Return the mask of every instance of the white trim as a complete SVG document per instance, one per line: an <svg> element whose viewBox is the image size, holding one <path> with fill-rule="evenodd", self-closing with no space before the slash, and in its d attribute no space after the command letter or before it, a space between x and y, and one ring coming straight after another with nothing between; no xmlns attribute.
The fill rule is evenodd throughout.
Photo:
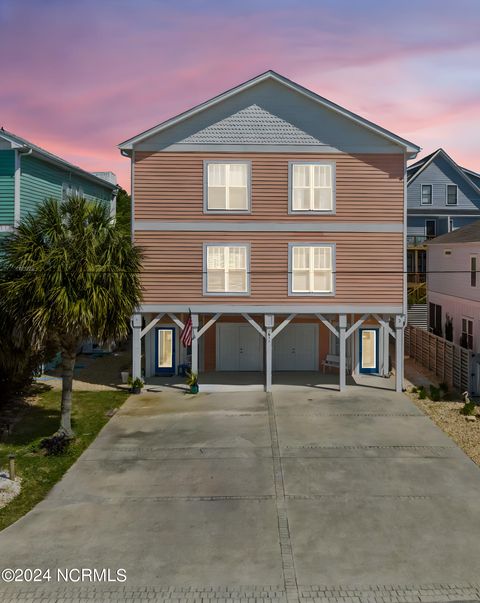
<svg viewBox="0 0 480 603"><path fill-rule="evenodd" d="M321 314L317 313L316 315L319 320L338 338L339 336L339 331Z"/></svg>
<svg viewBox="0 0 480 603"><path fill-rule="evenodd" d="M335 295L336 285L336 244L328 242L323 243L315 242L288 242L288 296L313 296L322 297ZM293 253L295 248L309 248L309 283L313 281L315 269L313 265L314 261L314 253L312 253L312 248L330 248L330 255L331 265L330 270L326 269L318 269L318 271L326 272L330 272L331 282L331 290L320 291L312 290L293 290L294 270L294 262Z"/></svg>
<svg viewBox="0 0 480 603"><path fill-rule="evenodd" d="M351 326L348 329L345 334L346 340L353 333L366 321L369 316L369 314L365 314Z"/></svg>
<svg viewBox="0 0 480 603"><path fill-rule="evenodd" d="M317 161L307 161L291 160L288 164L288 213L292 215L334 215L336 212L336 162L331 160ZM299 165L308 166L311 168L315 166L329 166L331 171L330 173L331 179L331 191L332 199L330 208L326 210L308 209L294 209L294 168ZM310 170L310 204L313 205L314 199L314 177L313 170Z"/></svg>
<svg viewBox="0 0 480 603"><path fill-rule="evenodd" d="M220 317L222 313L216 313L209 321L202 326L200 330L199 329L196 336L198 340Z"/></svg>
<svg viewBox="0 0 480 603"><path fill-rule="evenodd" d="M281 323L274 330L271 335L271 338L274 339L292 320L295 316L295 315L296 314L292 313Z"/></svg>
<svg viewBox="0 0 480 603"><path fill-rule="evenodd" d="M227 158L223 159L203 159L203 214L226 215L251 214L252 193L251 186L251 180L252 164L251 160L247 160L241 159L237 160ZM247 168L247 182L246 186L247 198L247 206L245 209L217 208L208 208L209 196L208 192L209 186L209 167L211 164L238 165L245 165ZM226 175L226 204L228 204L229 198L229 175L230 169L228 169Z"/></svg>
<svg viewBox="0 0 480 603"><path fill-rule="evenodd" d="M433 186L432 184L422 183L421 186L421 190L420 205L423 206L432 206L433 204ZM423 188L425 187L429 187L430 189L430 202L428 203L424 203L423 198Z"/></svg>
<svg viewBox="0 0 480 603"><path fill-rule="evenodd" d="M250 315L246 313L242 313L243 319L244 317L246 321L264 338L266 337L266 333Z"/></svg>
<svg viewBox="0 0 480 603"><path fill-rule="evenodd" d="M395 305L367 304L337 304L328 299L321 298L307 303L262 305L249 303L239 304L226 303L229 301L224 299L222 303L181 303L173 304L151 303L141 305L137 312L141 313L166 312L187 313L191 310L194 313L200 314L204 313L213 314L219 312L223 314L240 314L244 313L255 314L282 314L287 315L293 313L301 315L318 315L319 312L324 315L328 314L351 313L357 314L372 313L396 315L403 314L403 307L401 303Z"/></svg>
<svg viewBox="0 0 480 603"><path fill-rule="evenodd" d="M181 122L241 92L269 79L273 80L316 102L322 106L360 125L386 139L404 148L410 153L417 154L422 148L357 115L278 74L273 71L269 70L219 95L149 129L131 138L124 141L118 145L118 149L132 149L133 145Z"/></svg>
<svg viewBox="0 0 480 603"><path fill-rule="evenodd" d="M159 313L145 328L141 330L140 335L141 339L160 321L165 314L166 313Z"/></svg>
<svg viewBox="0 0 480 603"><path fill-rule="evenodd" d="M15 227L11 225L1 225L0 223L0 232L13 232L15 231Z"/></svg>
<svg viewBox="0 0 480 603"><path fill-rule="evenodd" d="M173 322L178 326L180 330L183 330L185 325L184 324L181 320L177 318L175 314L171 312L167 312L168 315Z"/></svg>
<svg viewBox="0 0 480 603"><path fill-rule="evenodd" d="M242 242L207 242L203 244L203 296L250 296L250 265L251 247L250 243ZM229 290L221 291L208 291L208 249L211 247L221 247L230 249L236 247L241 248L245 248L245 283L246 287L245 291L233 291ZM227 276L228 274L228 258L226 259L224 271ZM227 287L227 278L225 281Z"/></svg>
<svg viewBox="0 0 480 603"><path fill-rule="evenodd" d="M445 186L445 203L446 207L454 207L458 206L458 185L454 183L446 183ZM456 199L455 203L452 204L448 203L448 191L449 187L455 187L456 191Z"/></svg>
<svg viewBox="0 0 480 603"><path fill-rule="evenodd" d="M14 150L15 157L14 162L14 224L16 227L20 223L21 217L21 154L19 148Z"/></svg>

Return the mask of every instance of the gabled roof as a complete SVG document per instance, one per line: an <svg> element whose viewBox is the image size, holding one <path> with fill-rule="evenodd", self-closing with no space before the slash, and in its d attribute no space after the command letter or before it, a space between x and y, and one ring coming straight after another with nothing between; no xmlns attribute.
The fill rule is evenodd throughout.
<svg viewBox="0 0 480 603"><path fill-rule="evenodd" d="M83 177L93 181L100 185L113 190L117 188L117 185L112 183L69 162L29 141L26 139L6 130L2 127L0 130L0 137L11 143L14 148L23 149L28 152L31 148L32 152L48 161L71 171L75 172Z"/></svg>
<svg viewBox="0 0 480 603"><path fill-rule="evenodd" d="M341 115L354 122L400 146L408 153L415 155L420 151L420 147L410 142L340 106L273 71L269 70L219 95L149 129L117 145L122 151L132 149L134 145L154 135L220 103L230 97L267 80L273 80L298 93L303 95L336 113Z"/></svg>
<svg viewBox="0 0 480 603"><path fill-rule="evenodd" d="M409 184L415 180L417 176L421 174L428 166L434 162L437 157L443 157L457 172L462 178L480 194L480 189L468 175L468 172L474 176L479 177L479 175L458 165L441 147L434 152L422 158L422 159L407 167L407 183Z"/></svg>
<svg viewBox="0 0 480 603"><path fill-rule="evenodd" d="M480 242L480 220L477 221L458 229L435 238L427 242L428 245L441 244Z"/></svg>

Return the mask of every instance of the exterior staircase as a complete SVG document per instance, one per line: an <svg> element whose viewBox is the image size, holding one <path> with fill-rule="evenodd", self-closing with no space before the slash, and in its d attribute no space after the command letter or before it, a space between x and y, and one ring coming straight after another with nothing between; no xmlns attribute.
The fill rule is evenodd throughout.
<svg viewBox="0 0 480 603"><path fill-rule="evenodd" d="M428 330L427 308L427 304L414 304L408 307L408 324L415 327L425 330Z"/></svg>

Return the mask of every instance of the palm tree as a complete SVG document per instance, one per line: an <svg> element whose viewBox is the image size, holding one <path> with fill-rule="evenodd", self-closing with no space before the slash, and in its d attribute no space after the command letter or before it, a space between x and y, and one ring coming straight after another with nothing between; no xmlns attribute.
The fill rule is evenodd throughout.
<svg viewBox="0 0 480 603"><path fill-rule="evenodd" d="M141 251L132 244L129 236L116 226L106 203L89 201L82 197L74 196L62 202L52 198L45 200L36 213L24 219L14 233L5 238L0 249L0 256L4 272L0 285L0 302L13 320L22 326L31 337L32 345L37 346L47 338L56 340L62 357L62 388L60 433L72 438L71 416L73 371L78 350L85 339L91 337L103 342L118 340L126 337L129 330L129 319L141 300L140 273Z"/></svg>

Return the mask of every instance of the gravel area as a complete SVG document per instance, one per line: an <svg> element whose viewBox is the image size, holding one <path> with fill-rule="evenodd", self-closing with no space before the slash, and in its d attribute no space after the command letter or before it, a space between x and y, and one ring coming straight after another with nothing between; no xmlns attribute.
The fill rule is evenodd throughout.
<svg viewBox="0 0 480 603"><path fill-rule="evenodd" d="M460 409L464 406L459 395L458 401L445 401L433 402L428 399L421 399L415 394L407 390L407 394L417 406L421 410L455 442L476 464L480 466L480 407L478 407L475 421L470 420L460 413Z"/></svg>
<svg viewBox="0 0 480 603"><path fill-rule="evenodd" d="M0 471L0 509L5 506L19 494L21 489L21 481L18 477L13 481L8 479L8 475L5 471Z"/></svg>

